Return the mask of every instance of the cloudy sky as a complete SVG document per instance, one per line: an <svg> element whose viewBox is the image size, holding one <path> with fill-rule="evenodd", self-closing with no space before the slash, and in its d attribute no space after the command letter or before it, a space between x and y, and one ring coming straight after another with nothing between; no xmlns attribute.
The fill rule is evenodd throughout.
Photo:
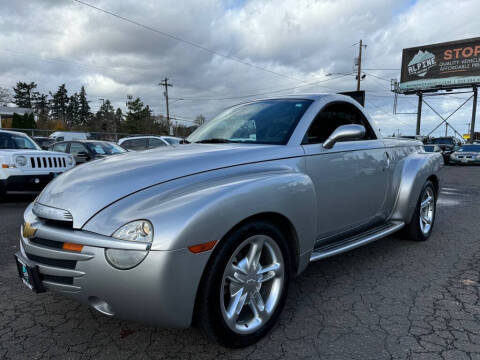
<svg viewBox="0 0 480 360"><path fill-rule="evenodd" d="M367 90L367 109L383 133L390 135L398 129L405 135L415 132L415 115L392 115L393 101L389 79L398 78L402 48L479 36L476 15L480 10L480 1L473 0L310 0L82 0L94 6L129 19L146 27L138 26L72 0L0 0L0 87L12 87L17 81L36 82L41 92L53 91L64 82L71 94L85 85L92 109L97 110L102 98L110 98L115 105L124 109L127 94L140 97L157 114L165 114L163 91L157 84L164 77L170 78L171 115L189 120L202 113L209 119L225 107L251 98L290 93L350 91L356 89L355 77L351 75L360 38L366 44L364 66L366 75L361 88ZM446 116L462 102L466 94L453 97L435 97L427 100ZM471 103L452 117L452 125L464 134L471 115ZM428 133L439 121L432 111L425 109L421 133ZM399 112L416 112L416 96L399 99ZM442 126L435 134L445 133Z"/></svg>

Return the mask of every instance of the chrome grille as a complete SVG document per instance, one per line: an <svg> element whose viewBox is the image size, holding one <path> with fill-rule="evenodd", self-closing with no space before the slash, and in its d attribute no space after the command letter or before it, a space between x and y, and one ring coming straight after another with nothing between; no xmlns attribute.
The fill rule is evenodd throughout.
<svg viewBox="0 0 480 360"><path fill-rule="evenodd" d="M38 266L41 281L45 287L63 291L77 291L81 289L79 286L74 284L76 278L83 277L85 273L76 269L77 261L89 261L94 255L90 253L68 251L62 249L63 242L47 239L37 237L29 239L22 236L21 241L21 250L28 259Z"/></svg>
<svg viewBox="0 0 480 360"><path fill-rule="evenodd" d="M30 158L30 164L31 168L36 169L44 169L48 168L53 169L63 169L67 167L66 160L64 156L35 156L31 155Z"/></svg>

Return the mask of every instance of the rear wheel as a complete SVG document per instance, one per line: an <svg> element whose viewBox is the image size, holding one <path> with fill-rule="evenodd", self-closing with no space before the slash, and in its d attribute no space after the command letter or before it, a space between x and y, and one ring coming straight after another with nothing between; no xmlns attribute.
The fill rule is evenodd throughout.
<svg viewBox="0 0 480 360"><path fill-rule="evenodd" d="M256 221L242 226L221 242L216 250L213 258L207 269L202 282L202 289L199 295L197 321L209 337L227 347L243 347L255 343L269 331L278 319L285 302L290 275L290 254L286 240L279 230L271 224L261 221Z"/></svg>
<svg viewBox="0 0 480 360"><path fill-rule="evenodd" d="M436 212L436 191L432 181L427 181L423 187L420 195L414 215L410 223L406 225L405 232L410 239L418 241L424 241L428 239L432 232L434 224Z"/></svg>

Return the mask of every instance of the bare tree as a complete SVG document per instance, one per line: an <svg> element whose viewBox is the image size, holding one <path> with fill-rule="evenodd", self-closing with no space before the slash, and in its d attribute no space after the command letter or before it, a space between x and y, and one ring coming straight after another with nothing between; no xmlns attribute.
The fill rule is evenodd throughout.
<svg viewBox="0 0 480 360"><path fill-rule="evenodd" d="M5 105L11 102L12 98L10 90L7 88L0 87L0 105Z"/></svg>
<svg viewBox="0 0 480 360"><path fill-rule="evenodd" d="M197 116L194 121L196 125L197 124L199 126L204 124L206 120L204 116L201 114Z"/></svg>

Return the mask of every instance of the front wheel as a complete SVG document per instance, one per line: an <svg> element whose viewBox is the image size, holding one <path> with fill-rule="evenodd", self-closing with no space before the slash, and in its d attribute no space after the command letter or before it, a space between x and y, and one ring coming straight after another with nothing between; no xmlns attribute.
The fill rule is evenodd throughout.
<svg viewBox="0 0 480 360"><path fill-rule="evenodd" d="M432 232L435 220L436 210L436 191L432 181L427 181L423 187L416 207L414 215L410 223L406 225L405 230L409 238L418 241L424 241L428 239Z"/></svg>
<svg viewBox="0 0 480 360"><path fill-rule="evenodd" d="M290 254L287 242L282 233L272 224L261 221L256 221L242 226L221 242L216 250L203 278L201 290L199 294L197 321L207 335L224 346L236 348L250 345L256 342L266 334L273 326L277 320L285 303L290 276Z"/></svg>

